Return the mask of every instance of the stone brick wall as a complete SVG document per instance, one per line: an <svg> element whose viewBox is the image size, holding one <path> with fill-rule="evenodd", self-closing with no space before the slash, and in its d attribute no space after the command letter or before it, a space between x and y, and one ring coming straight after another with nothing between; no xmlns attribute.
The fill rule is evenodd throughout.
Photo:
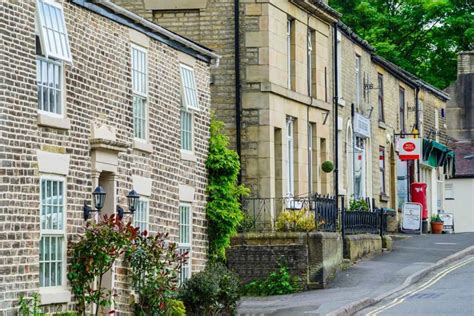
<svg viewBox="0 0 474 316"><path fill-rule="evenodd" d="M222 56L219 67L212 70L212 79L213 83L211 87L213 109L217 117L224 122L227 135L229 135L232 147L235 148L236 141L235 130L235 104L234 37L233 0L209 0L206 8L202 9L168 10L162 11L158 9L146 9L142 0L133 1L125 0L114 0L114 2L146 18L154 21L172 31L176 32L212 49Z"/></svg>
<svg viewBox="0 0 474 316"><path fill-rule="evenodd" d="M254 233L240 234L232 239L231 246L226 252L229 268L237 273L241 278L243 283L267 277L271 273L277 271L281 265L288 267L289 273L293 276L299 278L301 286L306 289L311 288L323 288L334 275L342 261L342 237L336 233L317 233Z"/></svg>
<svg viewBox="0 0 474 316"><path fill-rule="evenodd" d="M36 150L64 153L70 156L70 167L66 180L67 240L75 240L83 230L82 206L85 199L90 201L94 183L89 140L93 124L115 128L117 141L125 144L125 151L118 154L118 167L116 177L116 196L120 205L126 204L124 197L133 186L132 176L139 175L153 180L150 201L150 230L169 232L171 240L177 240L180 196L179 184L194 187L192 269L197 272L206 264L207 242L205 211L207 176L205 165L208 149L210 106L210 72L208 64L197 60L194 65L201 111L194 113L195 162L180 159L180 99L179 51L152 39L148 51L149 65L149 138L153 149L150 154L133 148L132 100L129 29L83 8L67 2L63 3L73 63L65 66L66 116L71 122L70 130L39 126L37 116L36 58L35 47L35 1L8 1L0 3L0 27L4 30L0 39L0 162L0 313L11 315L21 293L29 295L39 290L39 221L39 174ZM120 297L115 307L122 314L130 313L129 297ZM120 292L127 293L126 279L117 269L116 281Z"/></svg>

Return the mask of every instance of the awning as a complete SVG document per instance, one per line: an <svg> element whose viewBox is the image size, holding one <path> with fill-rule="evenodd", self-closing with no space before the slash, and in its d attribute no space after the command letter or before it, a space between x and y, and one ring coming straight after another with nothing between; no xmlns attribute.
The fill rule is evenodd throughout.
<svg viewBox="0 0 474 316"><path fill-rule="evenodd" d="M424 163L433 167L442 167L440 166L446 167L450 164L452 164L454 160L454 152L446 146L433 140L423 139L423 163ZM453 167L448 169L454 169Z"/></svg>

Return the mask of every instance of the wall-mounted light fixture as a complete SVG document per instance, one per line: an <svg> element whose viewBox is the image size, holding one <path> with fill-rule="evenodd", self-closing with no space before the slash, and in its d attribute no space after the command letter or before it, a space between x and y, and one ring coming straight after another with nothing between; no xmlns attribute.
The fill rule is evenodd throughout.
<svg viewBox="0 0 474 316"><path fill-rule="evenodd" d="M97 186L95 190L94 190L92 194L94 203L96 209L95 210L88 206L87 201L84 201L83 212L83 216L84 220L88 220L91 213L96 212L100 213L101 209L104 207L106 195L106 191L100 186ZM138 205L139 198L139 194L135 190L131 190L127 195L127 199L129 210L130 211L126 212L119 206L117 206L117 214L119 219L122 219L124 214L133 214L136 209Z"/></svg>

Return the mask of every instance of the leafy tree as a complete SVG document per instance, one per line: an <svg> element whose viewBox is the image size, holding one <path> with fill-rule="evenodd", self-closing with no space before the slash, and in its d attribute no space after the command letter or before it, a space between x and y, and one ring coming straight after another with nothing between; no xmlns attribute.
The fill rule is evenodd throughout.
<svg viewBox="0 0 474 316"><path fill-rule="evenodd" d="M237 182L240 166L239 158L237 154L234 150L229 149L229 140L227 136L222 133L224 124L213 116L211 120L210 128L209 155L206 164L209 174L209 180L208 189L209 199L207 205L208 230L209 242L209 258L212 260L225 260L225 248L229 246L231 237L237 232L237 227L243 219L243 215L240 208L240 198L244 195L248 194L248 189L241 185L239 186Z"/></svg>
<svg viewBox="0 0 474 316"><path fill-rule="evenodd" d="M470 0L329 0L330 5L343 14L342 20L357 33L375 47L378 54L439 88L446 88L456 77L456 66L457 54L461 51L474 49L474 2Z"/></svg>

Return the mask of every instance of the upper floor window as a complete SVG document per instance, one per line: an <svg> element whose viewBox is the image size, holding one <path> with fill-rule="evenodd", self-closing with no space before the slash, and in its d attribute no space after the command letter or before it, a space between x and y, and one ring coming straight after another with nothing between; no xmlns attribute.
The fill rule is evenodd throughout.
<svg viewBox="0 0 474 316"><path fill-rule="evenodd" d="M315 40L315 31L311 29L308 29L307 38L307 71L308 91L308 95L313 96L315 96L316 87L315 76L315 69L316 71L315 62L315 46L314 48Z"/></svg>
<svg viewBox="0 0 474 316"><path fill-rule="evenodd" d="M399 90L399 115L400 131L403 132L405 131L405 92L404 88L400 87Z"/></svg>
<svg viewBox="0 0 474 316"><path fill-rule="evenodd" d="M337 59L337 88L337 94L339 99L343 99L342 90L342 43L341 38L342 38L341 34L338 30L337 33L337 45L336 49Z"/></svg>
<svg viewBox="0 0 474 316"><path fill-rule="evenodd" d="M37 79L38 107L40 111L61 115L64 113L63 108L63 67L61 62L39 56L38 56L36 61Z"/></svg>
<svg viewBox="0 0 474 316"><path fill-rule="evenodd" d="M193 114L190 112L182 108L181 113L181 149L187 151L192 151L193 149Z"/></svg>
<svg viewBox="0 0 474 316"><path fill-rule="evenodd" d="M362 87L361 82L361 57L358 55L356 55L355 62L355 86L356 92L355 90L356 96L356 105L360 105L361 101L361 91Z"/></svg>
<svg viewBox="0 0 474 316"><path fill-rule="evenodd" d="M132 44L131 49L131 61L132 81L133 103L133 117L134 137L142 140L146 140L147 136L147 101L148 85L147 62L147 50L141 47Z"/></svg>
<svg viewBox="0 0 474 316"><path fill-rule="evenodd" d="M197 93L196 82L193 68L182 64L180 66L181 79L182 91L182 103L184 108L186 109L199 110L199 102Z"/></svg>
<svg viewBox="0 0 474 316"><path fill-rule="evenodd" d="M68 38L63 9L61 5L51 0L37 0L37 6L38 28L44 55L48 58L56 58L68 62L72 62L72 58L70 50Z"/></svg>
<svg viewBox="0 0 474 316"><path fill-rule="evenodd" d="M192 240L192 218L191 205L188 203L182 203L179 207L179 240L178 244L181 252L188 252L188 259L186 263L181 267L180 277L179 278L180 284L184 283L191 275L191 262Z"/></svg>
<svg viewBox="0 0 474 316"><path fill-rule="evenodd" d="M180 116L181 126L181 149L185 151L193 151L193 111L199 110L199 102L197 93L196 82L194 74L194 71L191 67L181 64L180 69L181 76L182 96L182 107Z"/></svg>
<svg viewBox="0 0 474 316"><path fill-rule="evenodd" d="M294 19L288 16L287 23L287 58L288 80L288 89L295 89L295 40Z"/></svg>
<svg viewBox="0 0 474 316"><path fill-rule="evenodd" d="M378 74L378 111L379 115L378 117L379 121L384 122L384 91L383 80L383 76L382 74Z"/></svg>
<svg viewBox="0 0 474 316"><path fill-rule="evenodd" d="M42 177L40 181L40 244L39 273L40 287L57 287L65 284L65 236L66 232L65 227L66 220L65 207L65 188L64 177Z"/></svg>
<svg viewBox="0 0 474 316"><path fill-rule="evenodd" d="M290 198L294 196L294 184L295 180L294 169L294 137L293 139L294 133L294 118L289 117L286 124L287 130L287 150L286 167L287 185L287 189L286 196Z"/></svg>

